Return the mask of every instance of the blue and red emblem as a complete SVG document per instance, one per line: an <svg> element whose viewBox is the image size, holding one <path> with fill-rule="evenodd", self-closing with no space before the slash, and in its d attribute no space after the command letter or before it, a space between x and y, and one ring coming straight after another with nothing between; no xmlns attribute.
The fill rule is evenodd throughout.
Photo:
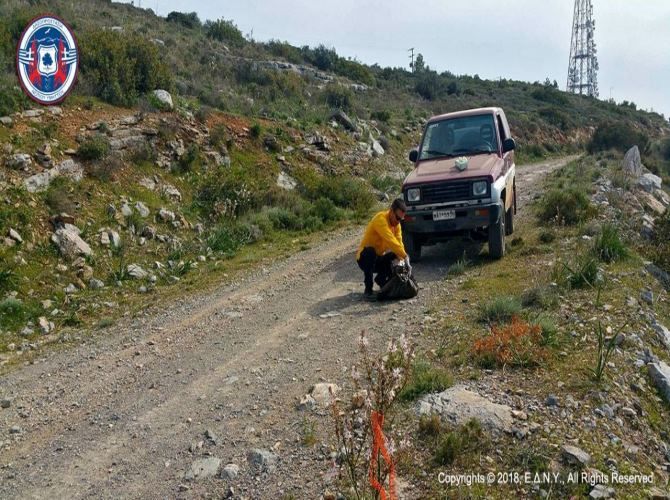
<svg viewBox="0 0 670 500"><path fill-rule="evenodd" d="M75 38L69 27L62 20L52 15L48 14L37 17L30 22L20 37L17 52L17 72L21 86L30 98L43 105L51 105L61 102L72 89L76 80L78 68L78 50Z"/></svg>

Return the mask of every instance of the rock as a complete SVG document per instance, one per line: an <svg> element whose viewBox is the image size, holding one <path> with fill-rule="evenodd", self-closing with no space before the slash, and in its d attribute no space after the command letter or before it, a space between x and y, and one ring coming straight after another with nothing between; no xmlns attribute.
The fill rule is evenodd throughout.
<svg viewBox="0 0 670 500"><path fill-rule="evenodd" d="M666 290L670 291L670 274L652 263L646 263L645 266L646 271L659 281Z"/></svg>
<svg viewBox="0 0 670 500"><path fill-rule="evenodd" d="M660 190L662 186L662 181L661 177L655 175L650 173L646 173L641 176L638 181L638 185L644 190L651 193L656 190Z"/></svg>
<svg viewBox="0 0 670 500"><path fill-rule="evenodd" d="M658 334L659 338L666 348L670 350L670 330L662 324L656 322L651 326L656 332Z"/></svg>
<svg viewBox="0 0 670 500"><path fill-rule="evenodd" d="M146 178L142 178L139 182L139 185L144 187L148 189L149 190L153 191L157 188L157 184L153 179L145 177Z"/></svg>
<svg viewBox="0 0 670 500"><path fill-rule="evenodd" d="M2 116L4 117L0 117L0 124L1 124L7 127L11 127L13 125L13 121L11 117L7 116Z"/></svg>
<svg viewBox="0 0 670 500"><path fill-rule="evenodd" d="M546 406L558 406L559 402L558 398L554 395L551 395L547 396L545 403Z"/></svg>
<svg viewBox="0 0 670 500"><path fill-rule="evenodd" d="M278 187L287 190L291 190L295 189L298 184L296 180L284 172L279 172L276 183Z"/></svg>
<svg viewBox="0 0 670 500"><path fill-rule="evenodd" d="M129 217L133 215L133 209L129 206L127 202L124 202L121 207L121 212L124 217Z"/></svg>
<svg viewBox="0 0 670 500"><path fill-rule="evenodd" d="M341 125L347 130L353 132L357 132L358 128L345 112L341 110L336 110L331 116L332 120L333 119Z"/></svg>
<svg viewBox="0 0 670 500"><path fill-rule="evenodd" d="M239 473L239 466L233 463L226 465L223 469L221 473L221 478L231 480L236 479Z"/></svg>
<svg viewBox="0 0 670 500"><path fill-rule="evenodd" d="M83 177L83 167L71 159L67 159L57 166L51 169L34 175L24 180L24 184L29 192L33 193L43 191L47 188L53 179L61 175L65 176L77 182L79 182Z"/></svg>
<svg viewBox="0 0 670 500"><path fill-rule="evenodd" d="M16 426L11 426L9 430L10 434L18 434L22 432L22 429L18 426L14 425Z"/></svg>
<svg viewBox="0 0 670 500"><path fill-rule="evenodd" d="M93 275L93 268L87 265L83 265L79 269L78 268L76 273L79 278L83 280L89 280Z"/></svg>
<svg viewBox="0 0 670 500"><path fill-rule="evenodd" d="M372 152L374 157L378 157L383 156L385 152L384 149L378 141L374 139L373 138L371 142L371 146Z"/></svg>
<svg viewBox="0 0 670 500"><path fill-rule="evenodd" d="M310 395L318 405L324 406L328 406L332 401L334 396L339 392L340 388L336 384L330 383L316 383L310 390Z"/></svg>
<svg viewBox="0 0 670 500"><path fill-rule="evenodd" d="M474 418L478 420L483 427L493 432L512 432L513 419L510 406L494 403L474 392L468 390L465 386L459 385L437 394L431 394L423 397L418 403L418 413L423 415L436 414L440 415L441 419L446 421L453 425L461 425Z"/></svg>
<svg viewBox="0 0 670 500"><path fill-rule="evenodd" d="M645 192L639 192L638 197L639 201L646 207L658 215L663 215L666 210L666 206L662 203L653 195L649 193Z"/></svg>
<svg viewBox="0 0 670 500"><path fill-rule="evenodd" d="M142 236L147 239L154 239L156 236L156 229L152 226L145 226L142 231L141 236Z"/></svg>
<svg viewBox="0 0 670 500"><path fill-rule="evenodd" d="M642 175L643 169L641 158L638 146L632 146L626 153L624 157L623 164L623 168L624 172L637 178Z"/></svg>
<svg viewBox="0 0 670 500"><path fill-rule="evenodd" d="M167 183L162 186L161 190L162 194L178 201L181 201L182 197L180 192L175 187Z"/></svg>
<svg viewBox="0 0 670 500"><path fill-rule="evenodd" d="M611 487L606 486L602 484L597 484L589 494L589 498L594 499L605 499L614 498L615 494L615 490Z"/></svg>
<svg viewBox="0 0 670 500"><path fill-rule="evenodd" d="M205 432L205 436L208 440L212 442L212 444L216 445L218 439L215 433L212 431L208 429Z"/></svg>
<svg viewBox="0 0 670 500"><path fill-rule="evenodd" d="M20 244L23 243L23 240L19 233L15 230L11 228L10 227L8 234L9 238Z"/></svg>
<svg viewBox="0 0 670 500"><path fill-rule="evenodd" d="M83 167L72 159L67 159L52 169L55 170L57 175L61 175L67 177L72 180L78 182L83 179L84 172Z"/></svg>
<svg viewBox="0 0 670 500"><path fill-rule="evenodd" d="M121 246L121 239L119 233L111 229L108 233L109 238L110 242L113 247L117 248Z"/></svg>
<svg viewBox="0 0 670 500"><path fill-rule="evenodd" d="M6 161L7 167L12 168L18 170L27 170L32 164L32 160L29 154L22 153L18 153L9 157Z"/></svg>
<svg viewBox="0 0 670 500"><path fill-rule="evenodd" d="M161 208L159 211L158 216L161 220L166 222L171 221L175 221L176 217L176 215L171 211Z"/></svg>
<svg viewBox="0 0 670 500"><path fill-rule="evenodd" d="M670 500L670 494L667 493L663 491L656 487L649 489L649 498L652 500Z"/></svg>
<svg viewBox="0 0 670 500"><path fill-rule="evenodd" d="M158 100L161 105L162 109L172 110L174 106L173 107L173 102L172 97L168 91L160 89L158 89L153 91L153 96Z"/></svg>
<svg viewBox="0 0 670 500"><path fill-rule="evenodd" d="M259 449L252 449L247 455L247 460L252 467L260 471L272 472L276 466L277 456L273 453L267 450Z"/></svg>
<svg viewBox="0 0 670 500"><path fill-rule="evenodd" d="M654 301L654 296L652 291L648 289L641 291L641 299L646 303L650 305L653 305Z"/></svg>
<svg viewBox="0 0 670 500"><path fill-rule="evenodd" d="M7 398L2 398L4 399L0 400L0 408L6 409L10 407L11 405L11 400Z"/></svg>
<svg viewBox="0 0 670 500"><path fill-rule="evenodd" d="M660 360L657 360L647 365L648 369L651 378L660 393L667 402L670 402L670 367L664 362Z"/></svg>
<svg viewBox="0 0 670 500"><path fill-rule="evenodd" d="M33 109L31 110L27 110L23 111L22 116L24 118L33 118L40 117L44 112L43 110L39 109Z"/></svg>
<svg viewBox="0 0 670 500"><path fill-rule="evenodd" d="M314 398L309 394L307 394L301 398L299 403L298 404L298 409L301 410L312 410L316 408L317 404Z"/></svg>
<svg viewBox="0 0 670 500"><path fill-rule="evenodd" d="M77 292L77 288L74 284L70 283L64 290L65 293L68 294L73 294Z"/></svg>
<svg viewBox="0 0 670 500"><path fill-rule="evenodd" d="M206 458L195 460L184 476L184 480L199 480L215 476L218 472L221 463L221 459L214 457Z"/></svg>
<svg viewBox="0 0 670 500"><path fill-rule="evenodd" d="M137 264L128 265L126 270L129 276L134 279L144 279L148 277L149 273L142 268L142 267Z"/></svg>
<svg viewBox="0 0 670 500"><path fill-rule="evenodd" d="M96 290L104 288L104 282L98 279L92 278L89 282L89 288L93 290Z"/></svg>
<svg viewBox="0 0 670 500"><path fill-rule="evenodd" d="M51 238L52 242L57 246L61 254L68 259L73 260L79 256L88 256L92 255L92 251L89 245L82 239L80 237L77 229L76 231L71 228L75 227L68 224L67 226L57 229Z"/></svg>
<svg viewBox="0 0 670 500"><path fill-rule="evenodd" d="M141 217L145 218L149 216L150 215L150 211L148 207L143 203L138 201L135 205L135 209L137 210Z"/></svg>
<svg viewBox="0 0 670 500"><path fill-rule="evenodd" d="M48 321L46 317L40 317L38 320L38 324L41 332L46 335L53 331L55 327L54 323L49 321Z"/></svg>
<svg viewBox="0 0 670 500"><path fill-rule="evenodd" d="M110 244L110 240L108 231L102 231L100 234L100 244L104 246L109 246Z"/></svg>
<svg viewBox="0 0 670 500"><path fill-rule="evenodd" d="M591 460L591 456L583 450L575 446L569 445L563 445L562 450L562 455L564 459L568 464L573 465L577 465L586 466Z"/></svg>

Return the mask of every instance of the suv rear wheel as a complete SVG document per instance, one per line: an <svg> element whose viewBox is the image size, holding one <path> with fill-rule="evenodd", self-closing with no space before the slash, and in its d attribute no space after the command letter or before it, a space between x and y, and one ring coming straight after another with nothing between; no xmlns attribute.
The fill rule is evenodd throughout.
<svg viewBox="0 0 670 500"><path fill-rule="evenodd" d="M413 233L409 232L403 232L403 243L406 253L410 256L410 261L414 262L418 262L421 257L421 243L418 236Z"/></svg>
<svg viewBox="0 0 670 500"><path fill-rule="evenodd" d="M505 252L505 225L506 213L503 206L503 210L499 218L498 222L494 225L489 226L489 232L488 236L489 242L489 254L494 259L499 259L503 257Z"/></svg>

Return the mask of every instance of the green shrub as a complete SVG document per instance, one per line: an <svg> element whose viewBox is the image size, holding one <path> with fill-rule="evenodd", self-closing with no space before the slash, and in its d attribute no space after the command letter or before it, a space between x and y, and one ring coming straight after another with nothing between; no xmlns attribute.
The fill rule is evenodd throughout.
<svg viewBox="0 0 670 500"><path fill-rule="evenodd" d="M260 137L262 130L262 126L258 123L254 123L250 128L250 133L251 137L256 139Z"/></svg>
<svg viewBox="0 0 670 500"><path fill-rule="evenodd" d="M22 301L13 297L8 297L0 301L0 327L8 329L16 329L22 326L29 319L30 311Z"/></svg>
<svg viewBox="0 0 670 500"><path fill-rule="evenodd" d="M542 230L539 235L538 238L541 243L548 244L552 243L555 239L555 237L556 237L554 232L549 230Z"/></svg>
<svg viewBox="0 0 670 500"><path fill-rule="evenodd" d="M159 88L168 89L172 87L172 73L166 63L165 58L154 43L139 35L123 34L111 31L96 30L82 32L79 38L83 81L88 92L112 104L122 106L132 106L139 96Z"/></svg>
<svg viewBox="0 0 670 500"><path fill-rule="evenodd" d="M600 279L597 261L589 255L585 255L580 257L574 269L569 267L568 269L567 282L570 287L574 289L579 289L589 287L594 287Z"/></svg>
<svg viewBox="0 0 670 500"><path fill-rule="evenodd" d="M240 47L245 44L246 40L236 25L230 20L220 19L216 21L208 21L204 24L207 37L226 43L236 47Z"/></svg>
<svg viewBox="0 0 670 500"><path fill-rule="evenodd" d="M379 121L385 123L389 122L391 118L391 112L387 110L382 110L378 111L375 111L371 113L371 119Z"/></svg>
<svg viewBox="0 0 670 500"><path fill-rule="evenodd" d="M554 287L544 286L538 286L525 290L521 296L521 302L522 306L527 308L532 307L545 310L555 307L558 303L558 294Z"/></svg>
<svg viewBox="0 0 670 500"><path fill-rule="evenodd" d="M459 276L465 273L467 269L471 264L464 252L463 256L450 266L448 267L447 274L450 276Z"/></svg>
<svg viewBox="0 0 670 500"><path fill-rule="evenodd" d="M185 13L176 11L171 11L167 16L167 21L178 24L190 29L199 28L203 25L202 24L196 12Z"/></svg>
<svg viewBox="0 0 670 500"><path fill-rule="evenodd" d="M538 114L548 123L555 126L561 130L566 131L572 128L574 125L573 121L568 114L558 107L547 107L538 111Z"/></svg>
<svg viewBox="0 0 670 500"><path fill-rule="evenodd" d="M478 452L482 452L486 444L483 430L480 423L476 419L472 419L454 431L443 434L438 442L434 457L436 463L443 466L452 464L457 461L467 461L467 455Z"/></svg>
<svg viewBox="0 0 670 500"><path fill-rule="evenodd" d="M400 399L406 401L412 401L427 393L440 392L450 387L453 383L451 376L444 369L433 367L428 361L420 360L414 363L412 369L412 373L407 384L399 395Z"/></svg>
<svg viewBox="0 0 670 500"><path fill-rule="evenodd" d="M184 154L179 158L178 163L179 168L181 172L188 172L194 169L202 163L202 159L199 147L197 143L191 143Z"/></svg>
<svg viewBox="0 0 670 500"><path fill-rule="evenodd" d="M333 201L327 198L322 197L315 201L312 208L311 213L325 223L336 221L343 219L344 215L343 211L335 205Z"/></svg>
<svg viewBox="0 0 670 500"><path fill-rule="evenodd" d="M425 71L418 74L415 86L415 92L425 99L431 101L439 99L442 95L444 91L444 83L440 77L434 71Z"/></svg>
<svg viewBox="0 0 670 500"><path fill-rule="evenodd" d="M29 103L27 98L21 90L13 83L11 83L5 79L1 79L0 82L0 116L5 116L22 110L28 107Z"/></svg>
<svg viewBox="0 0 670 500"><path fill-rule="evenodd" d="M580 189L576 188L566 188L564 189L554 189L545 194L541 200L539 206L539 216L540 220L546 223L557 223L567 225L573 225L583 221L592 215L593 210L586 193Z"/></svg>
<svg viewBox="0 0 670 500"><path fill-rule="evenodd" d="M534 90L531 94L532 97L538 100L562 106L565 106L569 104L567 97L562 92L555 88L550 86L544 86Z"/></svg>
<svg viewBox="0 0 670 500"><path fill-rule="evenodd" d="M438 414L426 415L425 414L420 416L418 427L419 434L422 436L432 438L439 436L442 432L442 423L440 418Z"/></svg>
<svg viewBox="0 0 670 500"><path fill-rule="evenodd" d="M656 219L655 235L651 245L651 251L650 249L651 258L655 263L670 273L670 211L667 211L664 217Z"/></svg>
<svg viewBox="0 0 670 500"><path fill-rule="evenodd" d="M76 211L76 206L72 198L70 191L70 182L65 177L57 177L50 184L45 194L45 202L54 214L65 213L72 214Z"/></svg>
<svg viewBox="0 0 670 500"><path fill-rule="evenodd" d="M600 234L596 239L594 243L594 251L600 260L604 262L609 263L626 258L628 255L628 250L620 238L618 230L616 226L612 224L607 224L603 226Z"/></svg>
<svg viewBox="0 0 670 500"><path fill-rule="evenodd" d="M352 107L354 98L351 90L338 84L329 84L324 91L324 98L326 103L333 108L338 108L349 111Z"/></svg>
<svg viewBox="0 0 670 500"><path fill-rule="evenodd" d="M605 122L600 124L595 131L591 141L588 146L589 153L593 153L610 149L616 149L625 153L632 146L637 145L642 153L646 152L649 148L650 142L649 137L644 133L637 130L628 123L619 121L620 122Z"/></svg>
<svg viewBox="0 0 670 500"><path fill-rule="evenodd" d="M543 346L555 348L559 346L558 331L555 321L549 316L542 314L535 323L540 327L541 341L541 345Z"/></svg>
<svg viewBox="0 0 670 500"><path fill-rule="evenodd" d="M80 144L77 154L83 160L99 160L104 158L109 153L110 147L109 142L105 136L101 134L96 134L86 139Z"/></svg>
<svg viewBox="0 0 670 500"><path fill-rule="evenodd" d="M492 323L503 323L511 321L514 316L518 315L521 311L522 306L519 298L514 296L499 296L479 306L479 320L483 322Z"/></svg>
<svg viewBox="0 0 670 500"><path fill-rule="evenodd" d="M214 251L219 252L227 256L232 256L243 246L251 242L251 235L248 227L243 225L226 223L219 226L210 236L207 241L208 246Z"/></svg>
<svg viewBox="0 0 670 500"><path fill-rule="evenodd" d="M364 212L370 209L375 203L375 199L373 194L365 181L356 178L344 176L324 176L317 181L316 185L308 189L308 196L312 199L326 198L331 200L336 206L349 209L358 212Z"/></svg>

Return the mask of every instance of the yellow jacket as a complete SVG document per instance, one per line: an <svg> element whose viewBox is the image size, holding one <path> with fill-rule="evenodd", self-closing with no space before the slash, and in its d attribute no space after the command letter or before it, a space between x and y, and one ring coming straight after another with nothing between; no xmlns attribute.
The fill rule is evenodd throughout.
<svg viewBox="0 0 670 500"><path fill-rule="evenodd" d="M362 251L366 247L373 247L378 257L391 250L399 259L404 259L407 255L405 251L402 239L401 224L392 227L389 221L390 210L386 210L377 213L367 225L364 235L355 258L358 260Z"/></svg>

